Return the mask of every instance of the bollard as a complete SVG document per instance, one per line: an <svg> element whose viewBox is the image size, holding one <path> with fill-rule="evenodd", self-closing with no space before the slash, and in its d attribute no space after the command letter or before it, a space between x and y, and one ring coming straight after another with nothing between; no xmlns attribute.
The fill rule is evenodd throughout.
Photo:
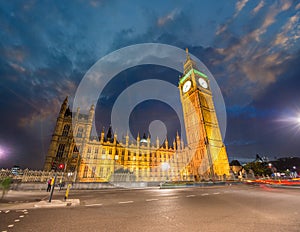
<svg viewBox="0 0 300 232"><path fill-rule="evenodd" d="M56 172L54 178L52 178L51 184L52 186L50 195L49 200L49 204L51 202L54 189L56 181L57 175L57 174Z"/></svg>
<svg viewBox="0 0 300 232"><path fill-rule="evenodd" d="M65 195L64 200L66 201L68 198L69 192L71 185L72 184L68 184Z"/></svg>

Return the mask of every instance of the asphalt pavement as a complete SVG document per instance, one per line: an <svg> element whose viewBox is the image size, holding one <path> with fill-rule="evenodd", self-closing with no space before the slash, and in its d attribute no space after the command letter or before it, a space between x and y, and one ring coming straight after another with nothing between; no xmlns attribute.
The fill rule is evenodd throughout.
<svg viewBox="0 0 300 232"><path fill-rule="evenodd" d="M70 198L80 200L80 205L50 208L34 208L34 202L26 208L20 209L16 206L24 203L15 203L16 208L0 211L0 231L120 231L196 231L278 231L300 231L300 224L299 220L300 212L300 189L276 189L265 186L249 186L241 185L235 186L201 187L176 189L112 190L78 190L70 192ZM29 194L31 200L40 195L36 192ZM54 192L55 198L63 197L63 193Z"/></svg>

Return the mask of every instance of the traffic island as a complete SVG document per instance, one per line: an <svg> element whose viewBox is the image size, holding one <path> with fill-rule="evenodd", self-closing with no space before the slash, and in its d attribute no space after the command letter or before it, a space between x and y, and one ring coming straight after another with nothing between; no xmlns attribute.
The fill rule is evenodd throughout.
<svg viewBox="0 0 300 232"><path fill-rule="evenodd" d="M58 200L52 200L51 202L47 201L41 201L35 204L34 207L37 208L50 208L71 206L75 206L80 205L80 200L78 199L67 199L66 201Z"/></svg>

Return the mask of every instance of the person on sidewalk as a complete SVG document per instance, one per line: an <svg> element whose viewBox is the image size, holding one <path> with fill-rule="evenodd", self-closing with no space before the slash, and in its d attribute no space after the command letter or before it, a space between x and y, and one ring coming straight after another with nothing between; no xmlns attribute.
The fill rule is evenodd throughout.
<svg viewBox="0 0 300 232"><path fill-rule="evenodd" d="M50 192L51 188L51 181L53 180L49 179L47 183L48 183L47 192Z"/></svg>

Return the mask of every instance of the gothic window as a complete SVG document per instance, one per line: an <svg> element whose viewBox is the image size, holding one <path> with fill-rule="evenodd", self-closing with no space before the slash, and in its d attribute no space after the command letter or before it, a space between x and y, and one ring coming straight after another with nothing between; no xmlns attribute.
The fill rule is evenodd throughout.
<svg viewBox="0 0 300 232"><path fill-rule="evenodd" d="M94 159L97 159L97 153L94 154Z"/></svg>
<svg viewBox="0 0 300 232"><path fill-rule="evenodd" d="M64 151L65 147L65 144L59 144L59 145L56 156L58 158L62 158L63 156Z"/></svg>
<svg viewBox="0 0 300 232"><path fill-rule="evenodd" d="M86 165L84 169L83 178L87 178L88 172L88 166Z"/></svg>
<svg viewBox="0 0 300 232"><path fill-rule="evenodd" d="M83 130L82 126L81 128L80 126L77 131L77 137L82 138Z"/></svg>
<svg viewBox="0 0 300 232"><path fill-rule="evenodd" d="M62 131L62 136L66 137L66 135L67 137L70 129L70 125L66 124L65 126L64 124L63 133Z"/></svg>
<svg viewBox="0 0 300 232"><path fill-rule="evenodd" d="M98 153L98 148L95 148L95 153Z"/></svg>
<svg viewBox="0 0 300 232"><path fill-rule="evenodd" d="M88 148L87 152L90 153L91 153L91 147L88 147Z"/></svg>

